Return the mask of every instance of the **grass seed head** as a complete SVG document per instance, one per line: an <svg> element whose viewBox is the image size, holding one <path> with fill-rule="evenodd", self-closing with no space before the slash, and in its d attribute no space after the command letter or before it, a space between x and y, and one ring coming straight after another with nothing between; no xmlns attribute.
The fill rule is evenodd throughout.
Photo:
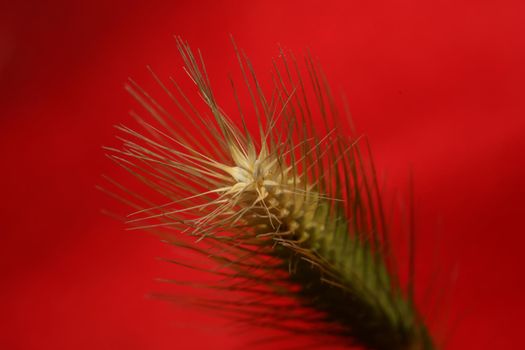
<svg viewBox="0 0 525 350"><path fill-rule="evenodd" d="M349 136L322 73L310 57L305 60L312 90L308 92L295 60L290 63L283 53L280 69L276 63L272 99L264 95L250 63L236 50L242 72L246 82L259 128L258 133L249 132L241 111L241 127L234 123L216 102L200 54L195 56L187 43L176 39L186 70L212 117L199 112L177 84L173 83L180 96L176 97L173 91L152 72L155 80L178 109L177 113L191 121L203 137L193 137L191 132L176 129L171 113L133 82L127 89L160 126L155 126L134 114L146 132L139 132L120 125L122 147L108 149L109 157L165 199L159 204L114 182L126 195L124 201L136 209L127 220L132 227L150 230L171 244L199 255L212 264L212 269L180 259L175 263L201 271L213 271L222 281L206 286L216 291L239 292L244 296L233 302L218 302L216 298L204 298L195 304L225 312L229 316L253 323L256 316L256 326L272 327L289 332L347 339L349 344L358 344L370 349L433 349L433 343L410 295L405 293L398 279L389 244L388 228L373 166L361 146L362 140ZM314 127L312 121L317 114L323 127ZM187 242L180 233L195 238L197 242ZM313 97L319 109L311 109Z"/></svg>

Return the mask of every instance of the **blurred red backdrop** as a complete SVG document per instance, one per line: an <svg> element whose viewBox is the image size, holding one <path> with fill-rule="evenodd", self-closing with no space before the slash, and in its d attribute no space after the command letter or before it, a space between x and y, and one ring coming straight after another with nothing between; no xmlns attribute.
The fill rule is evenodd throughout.
<svg viewBox="0 0 525 350"><path fill-rule="evenodd" d="M227 349L243 344L243 338L221 330L219 321L144 297L158 288L157 277L172 277L175 271L154 257L170 255L170 250L154 238L142 233L124 231L121 225L100 214L100 208L110 208L114 203L94 189L102 173L114 173L114 165L103 157L102 145L114 144L112 125L130 120L126 112L134 105L122 88L128 76L150 82L145 65L150 63L160 75L182 75L172 34L179 34L202 51L214 84L227 88L227 73L237 69L229 39L230 32L252 60L259 75L268 74L279 43L299 54L309 47L319 59L335 91L345 91L357 128L369 136L379 168L393 187L407 180L410 167L416 179L419 238L427 246L439 241L439 256L420 260L445 267L441 285L453 291L452 314L461 316L448 343L448 349L514 349L523 347L524 284L524 176L525 88L524 6L522 1L441 1L430 2L406 1L245 1L151 1L140 4L127 1L31 1L3 4L0 9L0 141L1 171L0 270L2 278L0 293L0 345L1 349ZM194 319L199 327L183 325Z"/></svg>

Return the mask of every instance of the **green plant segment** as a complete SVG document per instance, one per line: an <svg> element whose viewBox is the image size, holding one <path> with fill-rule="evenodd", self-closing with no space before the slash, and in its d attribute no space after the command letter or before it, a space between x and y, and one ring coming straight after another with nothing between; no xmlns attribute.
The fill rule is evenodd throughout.
<svg viewBox="0 0 525 350"><path fill-rule="evenodd" d="M362 147L363 139L349 137L345 119L338 112L325 79L310 58L306 59L307 79L302 78L295 60L284 58L274 63L275 71L271 94L265 95L248 60L236 49L237 55L252 104L251 113L241 107L238 91L234 88L234 94L239 106L240 123L235 124L216 102L200 54L195 56L188 45L179 39L178 44L188 74L197 87L199 95L208 111L202 112L173 80L168 84L153 76L176 108L176 113L169 111L134 83L128 89L155 121L157 127L134 114L146 132L140 133L124 126L118 127L125 135L122 148L108 148L109 157L165 199L156 203L120 186L127 195L125 201L137 210L127 219L133 227L153 231L168 242L202 257L198 262L179 259L172 262L198 270L210 272L219 278L203 286L222 292L241 293L237 299L210 297L193 300L196 305L211 308L257 326L266 326L298 334L312 334L343 338L349 344L377 350L433 349L433 343L412 299L413 280L402 286L398 278L382 201L368 147ZM176 129L176 116L185 118L200 134L195 137L186 129ZM250 125L248 115L254 115L257 125Z"/></svg>

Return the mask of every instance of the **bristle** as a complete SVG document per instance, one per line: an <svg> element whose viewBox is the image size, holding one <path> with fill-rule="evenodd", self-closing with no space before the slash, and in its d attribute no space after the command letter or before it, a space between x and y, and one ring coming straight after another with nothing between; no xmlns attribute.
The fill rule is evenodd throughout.
<svg viewBox="0 0 525 350"><path fill-rule="evenodd" d="M171 262L202 272L209 271L222 279L205 287L223 291L241 292L245 298L232 301L221 299L200 299L194 304L219 311L237 319L298 334L342 337L349 344L379 350L433 349L433 343L413 301L413 269L411 267L407 293L400 284L389 242L389 234L380 192L368 147L362 148L363 139L345 134L344 121L335 104L326 81L310 55L305 60L309 81L314 97L312 102L296 60L289 62L281 51L282 62L274 62L274 84L271 97L266 97L251 64L233 44L252 104L259 131L253 136L245 120L252 114L242 109L236 87L233 92L239 110L241 127L226 115L215 99L201 54L195 57L188 44L177 38L177 44L187 72L213 117L208 118L200 114L176 83L172 81L179 98L152 72L154 79L175 105L181 116L192 121L195 131L177 130L175 116L132 81L127 89L162 129L151 125L136 114L136 118L147 133L142 133L123 126L117 127L124 135L121 149L107 149L110 158L164 198L160 204L133 194L133 211L128 217L129 227L153 231L169 243L204 257L214 269L176 259ZM181 239L173 230L194 238L198 243ZM319 117L322 127L317 132L313 121ZM204 137L193 137L191 132L200 132Z"/></svg>

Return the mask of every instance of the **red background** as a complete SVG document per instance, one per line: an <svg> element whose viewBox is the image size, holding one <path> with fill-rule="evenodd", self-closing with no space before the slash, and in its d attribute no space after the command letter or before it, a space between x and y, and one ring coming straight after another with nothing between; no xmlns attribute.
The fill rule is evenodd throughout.
<svg viewBox="0 0 525 350"><path fill-rule="evenodd" d="M140 81L149 79L144 65L150 64L161 73L181 74L172 34L178 34L202 50L215 85L226 86L226 73L236 70L228 35L232 33L262 76L270 70L270 59L278 55L278 42L299 54L309 47L320 60L335 90L346 92L357 127L370 137L379 167L393 186L406 180L410 166L416 179L419 230L422 243L440 242L437 264L458 277L443 277L444 285L453 290L452 313L462 316L448 343L450 349L515 349L524 347L521 333L525 308L523 272L525 197L523 153L525 124L525 82L524 7L522 1L402 1L244 1L195 1L133 4L127 1L46 2L38 1L18 2L0 7L0 155L1 159L0 260L0 349L224 349L241 344L243 339L217 329L213 320L144 297L158 286L154 279L174 272L154 257L169 256L169 250L154 238L141 233L124 231L121 225L100 214L100 208L113 206L111 201L94 189L103 173L114 173L114 166L104 158L101 145L114 144L112 125L129 120L127 113L132 103L122 87L129 75ZM204 326L189 328L179 325L192 318Z"/></svg>

